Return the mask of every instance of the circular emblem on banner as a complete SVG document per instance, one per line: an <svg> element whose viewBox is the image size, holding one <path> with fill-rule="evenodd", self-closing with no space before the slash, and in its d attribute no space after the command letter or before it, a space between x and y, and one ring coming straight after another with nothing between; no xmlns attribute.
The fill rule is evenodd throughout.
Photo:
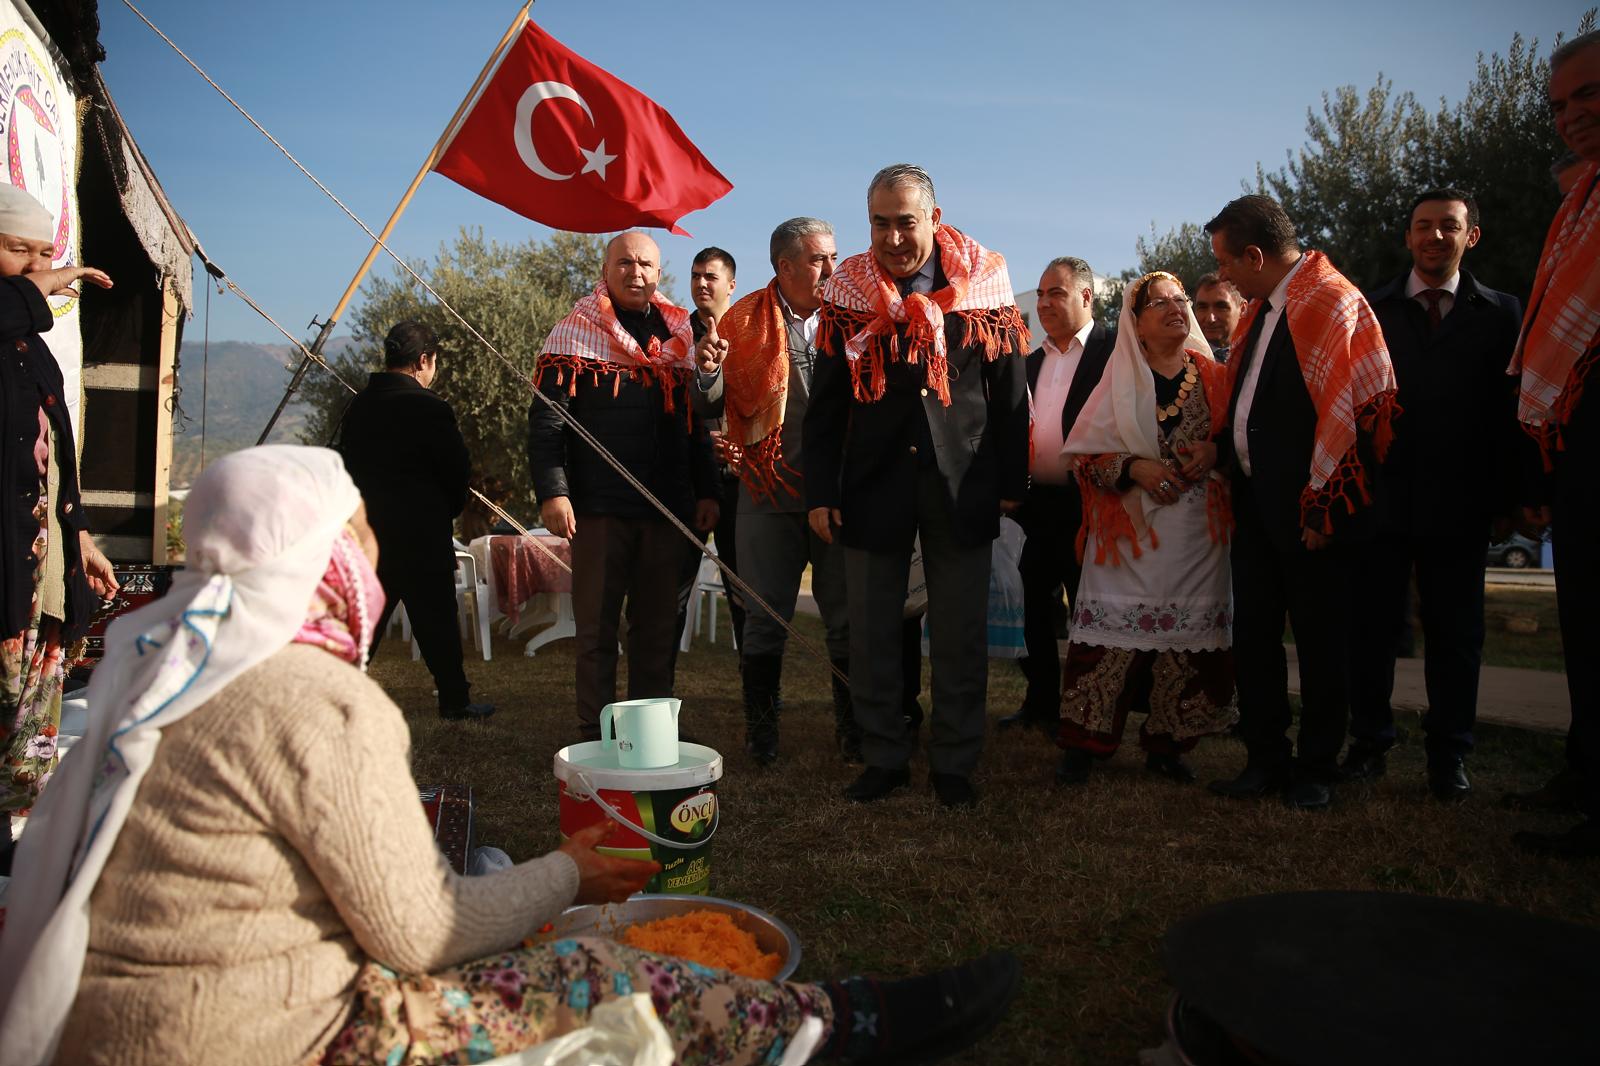
<svg viewBox="0 0 1600 1066"><path fill-rule="evenodd" d="M55 266L71 265L76 238L71 196L72 176L67 165L69 154L62 139L75 136L75 115L61 113L62 96L50 63L18 29L0 33L0 107L7 182L35 197L54 217ZM75 307L76 297L51 298L52 313L59 319Z"/></svg>

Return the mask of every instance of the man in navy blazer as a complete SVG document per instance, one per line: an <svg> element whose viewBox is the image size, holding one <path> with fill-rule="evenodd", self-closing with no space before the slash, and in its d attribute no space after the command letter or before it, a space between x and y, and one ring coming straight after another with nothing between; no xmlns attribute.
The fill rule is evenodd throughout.
<svg viewBox="0 0 1600 1066"><path fill-rule="evenodd" d="M1534 446L1516 422L1517 381L1505 372L1519 332L1522 308L1517 297L1485 287L1460 267L1464 255L1481 237L1478 206L1470 193L1453 187L1425 190L1415 198L1404 235L1413 269L1366 295L1381 326L1396 376L1401 414L1378 479L1376 538L1362 546L1361 572L1366 605L1350 631L1351 744L1341 769L1348 780L1382 776L1395 733L1391 699L1397 650L1408 612L1408 585L1415 572L1425 651L1425 675L1429 709L1423 720L1430 792L1442 802L1461 799L1471 790L1463 759L1471 751L1484 635L1484 570L1491 523L1507 520L1519 502L1518 474Z"/></svg>
<svg viewBox="0 0 1600 1066"><path fill-rule="evenodd" d="M1082 519L1082 502L1072 467L1060 451L1088 397L1102 376L1116 337L1093 318L1093 272L1085 260L1071 256L1055 258L1045 267L1036 292L1036 312L1047 339L1025 359L1031 401L1033 446L1029 467L1030 482L1023 507L1015 515L1026 535L1019 566L1024 596L1024 633L1027 655L1021 661L1028 688L1020 710L999 720L999 728L1030 724L1053 735L1059 727L1062 675L1055 621L1058 588L1064 588L1069 600L1075 597L1082 568L1074 546Z"/></svg>

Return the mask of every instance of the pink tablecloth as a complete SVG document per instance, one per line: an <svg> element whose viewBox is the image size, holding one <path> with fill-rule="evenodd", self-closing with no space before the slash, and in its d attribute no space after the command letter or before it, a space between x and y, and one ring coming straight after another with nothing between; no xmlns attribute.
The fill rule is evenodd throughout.
<svg viewBox="0 0 1600 1066"><path fill-rule="evenodd" d="M571 563L571 544L564 539L548 535L539 535L537 547L521 536L491 536L489 545L499 610L514 623L518 620L521 607L535 595L543 593L570 593L572 589L571 573L551 558L551 552L569 568Z"/></svg>

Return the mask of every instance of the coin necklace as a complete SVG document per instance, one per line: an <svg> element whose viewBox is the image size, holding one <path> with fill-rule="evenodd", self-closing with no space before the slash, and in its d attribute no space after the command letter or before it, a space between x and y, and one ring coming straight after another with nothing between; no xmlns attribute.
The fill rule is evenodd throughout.
<svg viewBox="0 0 1600 1066"><path fill-rule="evenodd" d="M1170 418L1179 415L1189 395L1196 385L1198 378L1197 369L1192 357L1186 352L1184 356L1184 369L1183 380L1176 397L1172 403L1157 408L1158 422L1164 422Z"/></svg>

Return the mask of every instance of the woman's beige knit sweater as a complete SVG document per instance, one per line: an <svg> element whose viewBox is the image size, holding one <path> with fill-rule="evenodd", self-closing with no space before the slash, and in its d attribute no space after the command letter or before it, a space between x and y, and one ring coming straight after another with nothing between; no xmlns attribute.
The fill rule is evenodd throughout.
<svg viewBox="0 0 1600 1066"><path fill-rule="evenodd" d="M457 877L437 849L409 767L409 734L401 713L373 681L323 650L292 644L236 679L216 697L167 730L92 897L89 947L84 973L57 1058L60 1064L297 1063L315 1055L341 1027L350 1009L357 970L368 958L400 972L427 973L514 946L571 902L579 886L576 865L560 852L483 877Z"/></svg>

